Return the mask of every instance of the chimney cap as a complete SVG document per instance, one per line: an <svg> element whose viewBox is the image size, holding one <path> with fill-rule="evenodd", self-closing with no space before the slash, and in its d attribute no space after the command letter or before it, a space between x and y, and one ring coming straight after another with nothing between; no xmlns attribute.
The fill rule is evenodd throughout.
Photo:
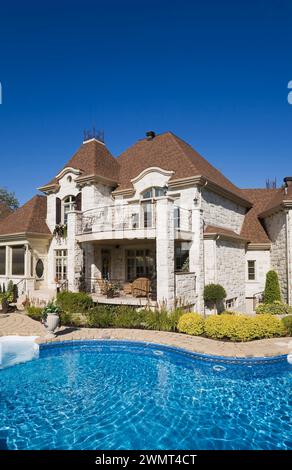
<svg viewBox="0 0 292 470"><path fill-rule="evenodd" d="M156 133L153 131L147 131L146 134L147 140L152 140L156 137Z"/></svg>
<svg viewBox="0 0 292 470"><path fill-rule="evenodd" d="M284 183L286 184L286 188L288 186L291 186L292 184L292 176L288 176L284 178Z"/></svg>

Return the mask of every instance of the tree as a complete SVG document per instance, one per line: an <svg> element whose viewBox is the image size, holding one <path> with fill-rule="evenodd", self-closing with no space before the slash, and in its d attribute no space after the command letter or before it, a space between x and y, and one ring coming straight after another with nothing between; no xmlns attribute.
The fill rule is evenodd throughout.
<svg viewBox="0 0 292 470"><path fill-rule="evenodd" d="M19 202L17 198L16 197L14 192L10 192L5 188L0 187L0 202L2 202L7 205L10 209L15 210L19 207Z"/></svg>
<svg viewBox="0 0 292 470"><path fill-rule="evenodd" d="M279 282L278 277L278 275L276 271L270 270L266 275L266 279L264 295L264 303L272 303L276 301L281 301L281 295Z"/></svg>
<svg viewBox="0 0 292 470"><path fill-rule="evenodd" d="M223 301L226 296L226 292L224 288L219 284L209 284L205 286L204 291L204 300L207 306L209 306L208 305L215 309L217 313L218 309L222 310L221 305Z"/></svg>

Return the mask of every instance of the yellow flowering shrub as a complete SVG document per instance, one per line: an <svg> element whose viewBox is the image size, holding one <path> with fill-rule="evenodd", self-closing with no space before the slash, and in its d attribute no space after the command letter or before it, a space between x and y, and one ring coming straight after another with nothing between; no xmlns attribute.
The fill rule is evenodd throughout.
<svg viewBox="0 0 292 470"><path fill-rule="evenodd" d="M266 314L253 316L243 315L229 315L224 314L220 315L210 315L205 322L204 329L206 336L216 339L228 339L234 341L248 341L256 339L275 337L282 336L286 334L285 328L282 322L277 318L275 316Z"/></svg>
<svg viewBox="0 0 292 470"><path fill-rule="evenodd" d="M204 319L200 314L196 313L187 313L182 315L179 319L177 327L178 331L184 333L196 336L202 335L204 332Z"/></svg>

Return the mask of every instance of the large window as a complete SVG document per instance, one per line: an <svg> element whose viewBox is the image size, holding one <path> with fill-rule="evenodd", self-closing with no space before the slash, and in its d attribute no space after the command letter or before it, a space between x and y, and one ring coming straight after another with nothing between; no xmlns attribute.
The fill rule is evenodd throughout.
<svg viewBox="0 0 292 470"><path fill-rule="evenodd" d="M255 280L256 278L256 264L254 260L249 260L248 263L248 280Z"/></svg>
<svg viewBox="0 0 292 470"><path fill-rule="evenodd" d="M63 222L66 226L67 223L68 215L68 213L74 210L75 208L76 201L76 197L71 195L70 195L63 200Z"/></svg>
<svg viewBox="0 0 292 470"><path fill-rule="evenodd" d="M146 277L150 279L153 277L155 269L154 268L154 259L152 254L149 249L144 250L136 249L131 250L127 250L126 254L127 258L127 280L132 281L140 277Z"/></svg>
<svg viewBox="0 0 292 470"><path fill-rule="evenodd" d="M67 280L67 250L56 250L55 258L56 268L56 280L59 281Z"/></svg>
<svg viewBox="0 0 292 470"><path fill-rule="evenodd" d="M2 247L0 247L0 275L5 275L6 273L6 247L4 246Z"/></svg>
<svg viewBox="0 0 292 470"><path fill-rule="evenodd" d="M25 246L21 245L23 246L12 246L12 275L21 276L25 274Z"/></svg>

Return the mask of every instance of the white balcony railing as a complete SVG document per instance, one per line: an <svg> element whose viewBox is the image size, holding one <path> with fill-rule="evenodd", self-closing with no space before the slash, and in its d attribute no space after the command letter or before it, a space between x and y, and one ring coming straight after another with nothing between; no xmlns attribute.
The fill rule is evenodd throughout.
<svg viewBox="0 0 292 470"><path fill-rule="evenodd" d="M156 229L156 205L155 201L146 201L140 203L99 207L83 212L81 216L81 220L78 229L78 235L85 234L115 231L141 230ZM174 228L178 230L187 231L191 231L191 211L178 206L174 206L173 216Z"/></svg>

